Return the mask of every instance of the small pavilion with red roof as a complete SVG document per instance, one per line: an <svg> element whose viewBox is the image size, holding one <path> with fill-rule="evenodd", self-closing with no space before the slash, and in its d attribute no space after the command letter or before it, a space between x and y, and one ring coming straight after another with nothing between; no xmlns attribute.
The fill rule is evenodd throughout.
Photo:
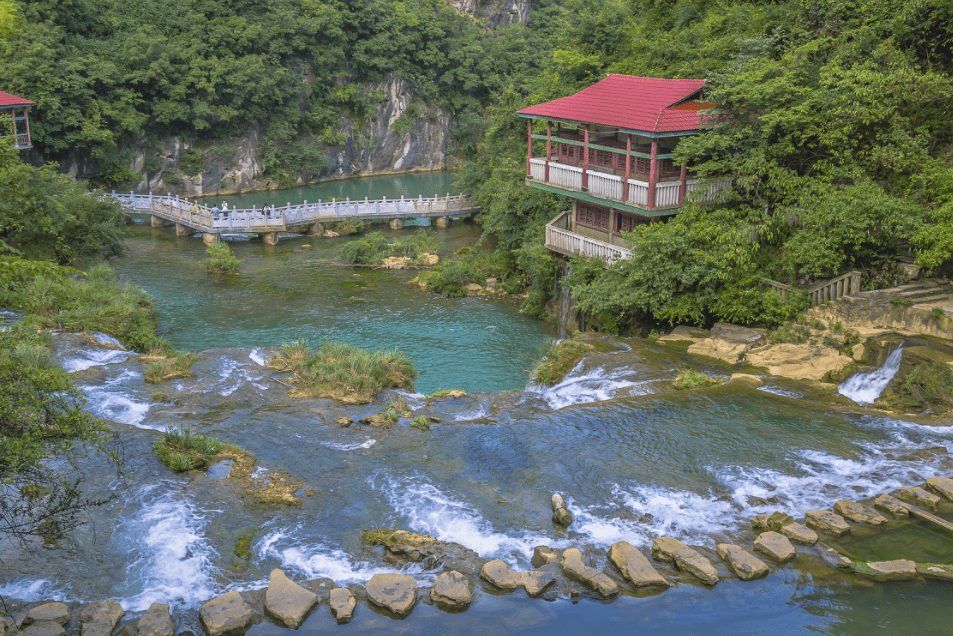
<svg viewBox="0 0 953 636"><path fill-rule="evenodd" d="M13 137L16 150L32 148L29 125L28 110L35 102L0 91L0 118L10 117L10 134L0 134L0 138L8 138ZM22 114L18 115L19 110Z"/></svg>
<svg viewBox="0 0 953 636"><path fill-rule="evenodd" d="M610 245L623 246L626 242L616 234L632 230L635 226L675 214L692 191L705 190L696 200L711 199L722 184L701 183L690 176L687 164L675 165L671 159L680 138L700 133L704 119L703 111L713 105L703 99L704 79L668 79L610 75L604 79L575 94L520 110L519 116L528 119L527 184L532 187L572 197L575 203L566 229ZM545 141L545 155L533 157L534 141ZM546 121L546 134L534 134L534 120Z"/></svg>

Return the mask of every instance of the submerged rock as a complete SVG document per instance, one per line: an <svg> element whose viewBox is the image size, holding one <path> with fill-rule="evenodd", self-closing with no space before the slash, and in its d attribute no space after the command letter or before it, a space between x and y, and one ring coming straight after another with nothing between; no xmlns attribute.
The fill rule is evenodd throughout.
<svg viewBox="0 0 953 636"><path fill-rule="evenodd" d="M953 501L953 479L942 477L935 477L926 480L925 486L927 490Z"/></svg>
<svg viewBox="0 0 953 636"><path fill-rule="evenodd" d="M572 524L573 519L563 498L560 494L557 493L552 495L551 500L553 512L553 522L565 527L567 527Z"/></svg>
<svg viewBox="0 0 953 636"><path fill-rule="evenodd" d="M923 564L917 564L917 572L925 577L935 579L953 582L953 565L934 564L927 563Z"/></svg>
<svg viewBox="0 0 953 636"><path fill-rule="evenodd" d="M857 567L857 571L862 574L873 577L878 580L909 580L917 577L917 567L915 561L904 559L899 560L876 562L869 562L863 565Z"/></svg>
<svg viewBox="0 0 953 636"><path fill-rule="evenodd" d="M418 586L416 580L407 575L395 573L377 573L365 585L368 601L374 605L387 610L398 616L406 616L410 614L417 600Z"/></svg>
<svg viewBox="0 0 953 636"><path fill-rule="evenodd" d="M905 505L893 496L886 494L882 494L875 499L874 504L876 508L884 511L896 517L908 517L909 513Z"/></svg>
<svg viewBox="0 0 953 636"><path fill-rule="evenodd" d="M170 615L168 604L153 603L145 613L139 620L137 626L136 636L174 636L175 631L173 622Z"/></svg>
<svg viewBox="0 0 953 636"><path fill-rule="evenodd" d="M729 567L738 578L744 581L748 581L763 577L769 572L767 565L748 551L736 545L726 544L719 544L716 549L717 554Z"/></svg>
<svg viewBox="0 0 953 636"><path fill-rule="evenodd" d="M104 601L92 603L84 608L80 615L82 626L81 632L82 636L110 636L117 623L126 613L114 598Z"/></svg>
<svg viewBox="0 0 953 636"><path fill-rule="evenodd" d="M788 538L781 534L773 531L768 531L758 536L754 543L755 550L759 551L769 556L779 563L784 563L793 560L796 556L796 551Z"/></svg>
<svg viewBox="0 0 953 636"><path fill-rule="evenodd" d="M610 548L608 557L618 568L623 576L627 580L636 588L645 587L669 587L669 583L650 563L640 550L625 541L620 541L613 544Z"/></svg>
<svg viewBox="0 0 953 636"><path fill-rule="evenodd" d="M847 500L837 500L834 505L834 512L856 523L860 523L874 525L881 525L887 522L887 519L877 512L869 507L859 503Z"/></svg>
<svg viewBox="0 0 953 636"><path fill-rule="evenodd" d="M596 592L605 599L618 594L618 586L609 576L602 572L585 564L582 554L577 548L569 548L562 553L561 566L566 576L585 585Z"/></svg>
<svg viewBox="0 0 953 636"><path fill-rule="evenodd" d="M827 510L814 510L805 512L805 517L807 525L816 530L837 536L843 535L851 532L851 528L841 516Z"/></svg>
<svg viewBox="0 0 953 636"><path fill-rule="evenodd" d="M851 560L830 547L822 543L816 545L818 555L824 563L833 568L849 568L852 564Z"/></svg>
<svg viewBox="0 0 953 636"><path fill-rule="evenodd" d="M715 585L719 580L717 572L709 560L694 549L690 548L680 541L667 537L659 537L653 543L652 555L654 559L666 562L673 562L678 568L691 574L708 585Z"/></svg>
<svg viewBox="0 0 953 636"><path fill-rule="evenodd" d="M239 636L245 633L254 621L255 616L253 608L245 601L237 591L231 591L226 594L208 601L199 608L199 617L202 624L209 636Z"/></svg>
<svg viewBox="0 0 953 636"><path fill-rule="evenodd" d="M452 609L465 609L470 605L472 598L469 580L461 573L454 571L449 571L441 574L435 581L430 591L430 598L437 605Z"/></svg>
<svg viewBox="0 0 953 636"><path fill-rule="evenodd" d="M348 622L352 619L356 605L356 601L351 591L346 588L333 588L329 594L329 601L330 611L339 624Z"/></svg>
<svg viewBox="0 0 953 636"><path fill-rule="evenodd" d="M431 565L441 564L445 570L454 570L473 576L478 574L486 561L475 552L457 543L440 541L432 537L402 530L390 531L383 530L365 533L363 540L370 545L383 545L389 559L400 561L427 562Z"/></svg>
<svg viewBox="0 0 953 636"><path fill-rule="evenodd" d="M941 500L939 496L933 494L928 492L922 487L912 487L901 489L898 496L902 500L911 503L925 506L935 511L938 505Z"/></svg>
<svg viewBox="0 0 953 636"><path fill-rule="evenodd" d="M265 596L265 612L282 625L296 629L303 623L308 614L318 601L317 595L290 580L281 569L274 569L271 573L268 587Z"/></svg>
<svg viewBox="0 0 953 636"><path fill-rule="evenodd" d="M347 416L338 418L335 422L338 427L343 428L349 427L354 422L353 418Z"/></svg>

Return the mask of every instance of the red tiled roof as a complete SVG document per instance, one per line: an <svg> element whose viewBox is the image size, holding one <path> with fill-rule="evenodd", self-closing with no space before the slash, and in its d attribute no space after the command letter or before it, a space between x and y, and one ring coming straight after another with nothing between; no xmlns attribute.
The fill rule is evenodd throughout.
<svg viewBox="0 0 953 636"><path fill-rule="evenodd" d="M711 106L707 104L692 103L678 104L691 97L701 89L706 80L648 78L623 75L610 75L605 79L572 95L520 110L521 115L567 120L658 133L696 130L700 128L698 111Z"/></svg>
<svg viewBox="0 0 953 636"><path fill-rule="evenodd" d="M25 106L34 105L33 101L28 100L0 91L0 107L19 106Z"/></svg>

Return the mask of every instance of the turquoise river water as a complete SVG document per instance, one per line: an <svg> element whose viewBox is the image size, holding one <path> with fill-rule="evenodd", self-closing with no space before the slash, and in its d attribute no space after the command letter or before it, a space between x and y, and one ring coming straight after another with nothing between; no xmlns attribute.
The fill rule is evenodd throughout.
<svg viewBox="0 0 953 636"><path fill-rule="evenodd" d="M243 269L240 276L217 278L204 274L201 240L135 224L127 237L129 253L116 264L123 280L140 285L156 298L164 334L178 348L200 352L194 378L147 385L138 356L75 342L57 345L56 354L66 369L87 371L81 383L94 413L114 422L123 439L127 469L122 481L105 472L87 471L94 485L119 495L67 544L30 553L1 545L0 594L12 599L119 600L132 617L153 602L171 602L181 629L199 630L194 609L225 590L262 588L271 569L279 566L295 579L331 578L339 584L361 583L377 572L394 570L360 546L364 529L404 528L462 544L482 555L527 569L534 545L585 547L602 568L608 546L621 539L647 550L656 536L674 536L712 555L717 542L750 543L749 517L780 509L800 518L805 510L830 507L838 498L860 499L953 472L953 431L861 413L833 412L807 404L791 386L725 387L677 395L663 389L682 363L721 375L731 371L643 339L597 338L598 349L554 388L527 386L527 372L551 330L520 313L511 301L488 298L445 300L407 284L413 273L355 270L334 263L345 239L283 237L277 248L232 236ZM554 595L544 600L480 589L470 610L453 615L421 603L405 621L392 620L362 604L348 626L336 626L326 606L317 608L299 630L303 633L509 635L628 634L697 635L798 634L953 634L953 584L934 581L874 583L830 569L807 549L795 560L753 583L739 582L713 557L724 578L714 589L681 581L664 593L648 596L625 595L610 602ZM357 419L376 412L393 394L366 406L342 406L326 400L292 399L264 365L271 347L299 338L343 340L367 347L401 347L421 371L417 391L402 394L416 413L441 418L429 431L414 430L406 418L391 429L334 425L341 416ZM314 491L294 508L251 506L215 474L175 475L155 459L150 446L167 426L188 426L250 450L260 471L282 470ZM478 240L476 227L457 221L441 232L445 252ZM567 531L552 526L549 499L554 491L564 495L576 520ZM254 532L249 570L230 572L235 541L246 529ZM422 395L439 388L465 388L466 398L430 401ZM936 558L953 563L953 537L938 536ZM436 574L413 565L405 570L427 587ZM291 632L266 622L251 628L254 636ZM155 401L157 387L172 400Z"/></svg>

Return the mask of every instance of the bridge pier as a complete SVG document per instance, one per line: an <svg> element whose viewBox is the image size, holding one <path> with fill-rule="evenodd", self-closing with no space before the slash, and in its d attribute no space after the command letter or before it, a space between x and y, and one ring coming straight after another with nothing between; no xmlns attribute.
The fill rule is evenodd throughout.
<svg viewBox="0 0 953 636"><path fill-rule="evenodd" d="M389 221L389 226L391 230L398 230L402 229L404 223L404 219L398 218L394 218Z"/></svg>
<svg viewBox="0 0 953 636"><path fill-rule="evenodd" d="M444 229L448 227L450 223L450 216L442 216L434 218L434 224L436 228Z"/></svg>
<svg viewBox="0 0 953 636"><path fill-rule="evenodd" d="M158 228L165 227L171 223L162 218L158 216L154 215L150 215L150 226L154 228Z"/></svg>
<svg viewBox="0 0 953 636"><path fill-rule="evenodd" d="M308 226L307 236L314 237L322 236L324 232L325 228L323 223L317 222Z"/></svg>
<svg viewBox="0 0 953 636"><path fill-rule="evenodd" d="M177 237L190 236L194 233L194 229L190 227L180 223L175 223L175 232Z"/></svg>
<svg viewBox="0 0 953 636"><path fill-rule="evenodd" d="M221 240L220 234L216 233L202 233L203 245L209 246L220 242Z"/></svg>
<svg viewBox="0 0 953 636"><path fill-rule="evenodd" d="M259 237L265 245L270 245L274 246L279 244L279 236L278 232L259 232Z"/></svg>

